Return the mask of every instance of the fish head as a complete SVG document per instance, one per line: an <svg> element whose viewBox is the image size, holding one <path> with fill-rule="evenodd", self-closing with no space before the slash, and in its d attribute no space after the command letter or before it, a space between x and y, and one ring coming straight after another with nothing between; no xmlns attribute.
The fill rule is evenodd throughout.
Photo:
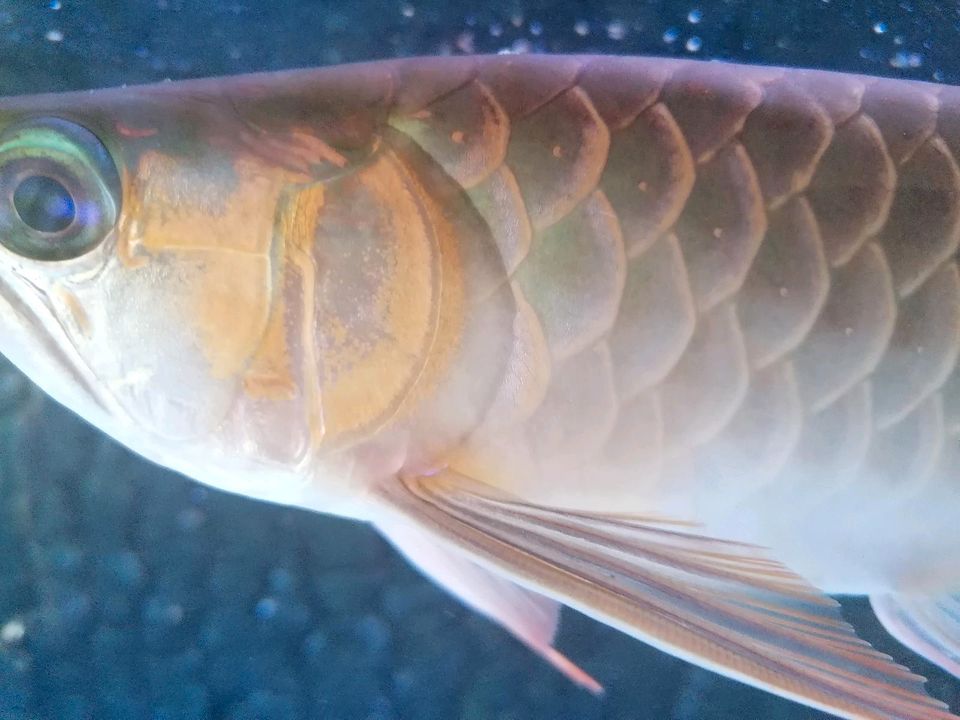
<svg viewBox="0 0 960 720"><path fill-rule="evenodd" d="M390 460L403 455L406 426L420 397L403 404L421 378L439 321L439 259L431 224L450 225L438 204L427 204L399 153L383 151L381 104L386 87L356 88L349 77L305 73L194 81L123 89L0 100L0 351L55 399L143 456L206 483L275 500L288 491L262 477L270 471L292 481L325 462L324 478L354 477L354 453L390 423ZM444 347L454 348L458 324L452 319L445 324ZM459 297L452 270L443 286L453 300Z"/></svg>
<svg viewBox="0 0 960 720"><path fill-rule="evenodd" d="M183 442L206 443L224 426L241 392L244 375L263 342L274 297L275 258L272 241L276 209L295 172L244 146L243 137L252 131L225 103L212 102L203 92L184 97L135 90L6 100L0 103L0 351L58 402L155 460Z"/></svg>

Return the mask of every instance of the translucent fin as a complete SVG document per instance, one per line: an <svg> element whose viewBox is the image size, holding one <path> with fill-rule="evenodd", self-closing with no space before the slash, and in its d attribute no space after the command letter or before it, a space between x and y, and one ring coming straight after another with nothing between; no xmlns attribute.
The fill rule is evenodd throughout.
<svg viewBox="0 0 960 720"><path fill-rule="evenodd" d="M898 641L960 679L960 596L949 596L929 598L898 595L878 595L870 598L873 609L885 629Z"/></svg>
<svg viewBox="0 0 960 720"><path fill-rule="evenodd" d="M945 705L924 694L922 679L871 648L841 618L838 605L753 546L721 541L698 535L692 525L658 519L581 513L528 504L500 494L497 490L447 470L432 477L402 479L377 489L383 512L410 519L437 542L465 554L479 564L673 654L749 684L847 718L883 720L903 718L952 719Z"/></svg>
<svg viewBox="0 0 960 720"><path fill-rule="evenodd" d="M465 556L437 543L433 536L408 523L398 522L377 523L378 530L405 556L425 574L458 598L466 605L497 623L537 653L576 684L595 694L602 694L603 688L597 681L552 646L559 622L560 604L556 601L526 589L477 565Z"/></svg>

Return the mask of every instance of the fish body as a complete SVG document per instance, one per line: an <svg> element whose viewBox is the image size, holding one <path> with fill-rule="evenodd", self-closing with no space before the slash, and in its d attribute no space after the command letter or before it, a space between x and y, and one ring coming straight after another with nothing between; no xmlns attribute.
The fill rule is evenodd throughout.
<svg viewBox="0 0 960 720"><path fill-rule="evenodd" d="M85 93L4 99L0 108L0 349L57 399L153 461L230 491L370 521L422 569L590 690L600 686L551 647L559 603L568 604L682 657L844 717L953 717L922 693L919 681L857 641L823 593L869 594L882 621L899 639L956 674L960 665L954 594L960 593L960 372L960 272L960 90L926 84L820 72L597 56L418 59Z"/></svg>

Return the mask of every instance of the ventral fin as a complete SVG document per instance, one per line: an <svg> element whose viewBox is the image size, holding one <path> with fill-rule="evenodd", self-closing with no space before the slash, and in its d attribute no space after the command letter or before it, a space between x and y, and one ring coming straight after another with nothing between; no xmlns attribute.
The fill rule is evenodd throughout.
<svg viewBox="0 0 960 720"><path fill-rule="evenodd" d="M504 577L490 572L447 545L437 543L433 535L408 522L394 519L377 523L377 528L410 562L469 607L497 623L538 654L576 684L595 694L601 694L604 688L592 677L553 647L559 621L560 603L516 584Z"/></svg>
<svg viewBox="0 0 960 720"><path fill-rule="evenodd" d="M738 680L846 718L885 720L908 718L943 720L954 718L944 704L925 695L921 679L859 639L841 617L838 605L756 547L701 536L691 524L650 518L585 513L528 504L448 469L430 477L398 478L376 489L383 517L414 524L430 541L470 560L478 566L581 611L665 651Z"/></svg>
<svg viewBox="0 0 960 720"><path fill-rule="evenodd" d="M875 613L883 626L892 636L912 650L960 679L960 596L926 597L916 597L904 595L877 595L870 598Z"/></svg>

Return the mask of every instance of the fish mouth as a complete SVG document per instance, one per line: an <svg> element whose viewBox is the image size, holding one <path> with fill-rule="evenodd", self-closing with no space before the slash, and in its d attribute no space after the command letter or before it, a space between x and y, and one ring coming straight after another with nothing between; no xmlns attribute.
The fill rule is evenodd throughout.
<svg viewBox="0 0 960 720"><path fill-rule="evenodd" d="M45 297L30 281L17 274L17 279L36 293L36 299L45 312L38 312L33 303L27 301L0 277L0 305L6 304L12 313L18 328L5 328L0 312L0 333L23 336L26 351L18 354L0 335L0 350L33 381L49 394L76 412L81 411L73 399L93 405L94 411L107 417L114 416L116 409L103 392L98 389L95 375L82 361L68 333L57 318ZM53 383L62 387L65 392L60 392L35 374L36 366L45 363L57 378ZM33 352L41 356L38 361ZM74 396L68 399L62 395Z"/></svg>

